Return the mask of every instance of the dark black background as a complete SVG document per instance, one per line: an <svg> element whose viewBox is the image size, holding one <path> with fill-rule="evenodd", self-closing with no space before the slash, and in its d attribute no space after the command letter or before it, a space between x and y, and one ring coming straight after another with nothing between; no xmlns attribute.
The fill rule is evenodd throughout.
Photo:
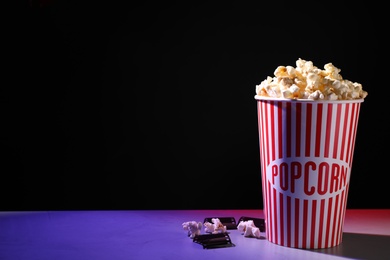
<svg viewBox="0 0 390 260"><path fill-rule="evenodd" d="M298 58L309 60L321 68L330 61L340 69L344 78L361 84L369 94L362 105L357 135L348 201L348 208L389 208L387 174L389 138L387 96L388 82L387 47L384 41L386 31L382 7L368 2L348 4L343 1L324 3L280 1L253 4L200 1L185 4L173 1L159 3L123 1L46 1L17 1L12 8L12 14L3 31L3 82L0 95L1 135L0 210L92 209L262 209L262 203L255 94L255 86L268 76L280 65L294 65Z"/></svg>

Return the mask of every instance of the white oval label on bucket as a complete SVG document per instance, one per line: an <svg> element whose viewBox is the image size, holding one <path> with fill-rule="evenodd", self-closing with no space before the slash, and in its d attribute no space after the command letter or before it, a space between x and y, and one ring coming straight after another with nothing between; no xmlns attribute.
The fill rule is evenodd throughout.
<svg viewBox="0 0 390 260"><path fill-rule="evenodd" d="M309 157L305 158L299 157L301 158L292 158L276 160L270 163L266 168L266 174L268 182L278 191L293 198L308 199L323 199L333 197L345 190L349 182L350 172L350 168L348 164L339 160L328 158Z"/></svg>

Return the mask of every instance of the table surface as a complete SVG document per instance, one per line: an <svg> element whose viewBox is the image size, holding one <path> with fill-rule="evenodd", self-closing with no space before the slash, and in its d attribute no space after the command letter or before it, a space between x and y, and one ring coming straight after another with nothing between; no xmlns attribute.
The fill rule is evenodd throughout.
<svg viewBox="0 0 390 260"><path fill-rule="evenodd" d="M131 259L195 259L199 260L216 259L336 259L390 259L390 209L347 209L345 218L342 243L338 246L326 249L305 249L289 248L271 243L265 238L266 234L262 233L260 238L246 237L235 228L227 231L234 246L210 249L204 249L202 245L194 242L183 228L182 223L189 221L203 222L205 218L224 217L234 217L237 221L243 216L258 218L263 218L263 210L117 210L61 211L22 211L0 212L0 260L49 259L93 260L108 259L112 260Z"/></svg>

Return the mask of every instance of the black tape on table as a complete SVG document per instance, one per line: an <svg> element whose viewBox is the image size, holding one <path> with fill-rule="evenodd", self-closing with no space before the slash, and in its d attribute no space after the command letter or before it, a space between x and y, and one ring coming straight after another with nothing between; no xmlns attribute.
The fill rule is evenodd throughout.
<svg viewBox="0 0 390 260"><path fill-rule="evenodd" d="M228 233L226 232L222 232L224 233L208 234L197 235L193 238L193 242L203 245L203 249L208 249L217 248L230 247L235 246L232 242Z"/></svg>

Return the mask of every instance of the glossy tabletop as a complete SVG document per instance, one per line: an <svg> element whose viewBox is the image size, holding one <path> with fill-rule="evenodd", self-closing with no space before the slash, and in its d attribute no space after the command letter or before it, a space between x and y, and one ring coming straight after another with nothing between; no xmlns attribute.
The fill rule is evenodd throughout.
<svg viewBox="0 0 390 260"><path fill-rule="evenodd" d="M200 244L194 242L183 228L182 223L189 221L203 222L205 218L232 217L238 221L242 216L257 218L263 218L263 210L132 210L60 211L34 211L0 212L0 260L43 260L47 259L54 260L68 259L73 260L103 259L112 260L151 259L194 259L198 260L217 259L350 259L390 259L390 209L347 209L345 218L342 243L338 246L326 249L304 249L290 248L273 244L266 239L266 233L261 232L261 238L246 237L236 229L229 229L228 233L233 246L206 249Z"/></svg>

